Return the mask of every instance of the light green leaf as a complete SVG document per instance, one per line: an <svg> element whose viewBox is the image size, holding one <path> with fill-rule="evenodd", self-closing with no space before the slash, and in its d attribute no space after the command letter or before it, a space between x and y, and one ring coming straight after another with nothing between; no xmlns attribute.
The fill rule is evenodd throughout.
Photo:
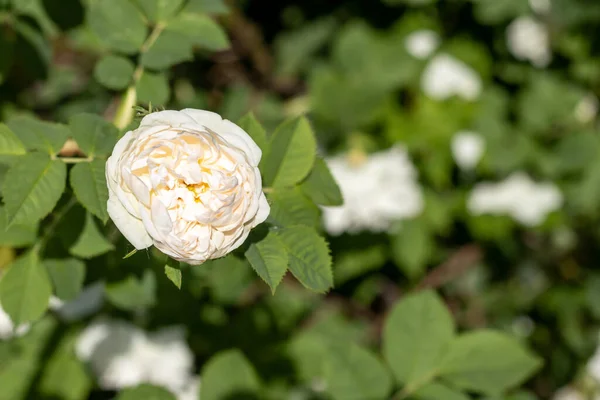
<svg viewBox="0 0 600 400"><path fill-rule="evenodd" d="M422 275L426 269L429 260L433 252L434 244L424 222L420 220L415 221L404 221L400 229L394 236L392 240L392 253L397 266L409 279L414 279Z"/></svg>
<svg viewBox="0 0 600 400"><path fill-rule="evenodd" d="M135 0L139 5L144 13L150 21L155 22L159 22L163 21L177 13L182 6L185 0Z"/></svg>
<svg viewBox="0 0 600 400"><path fill-rule="evenodd" d="M193 13L182 12L177 16L169 21L165 30L178 33L188 38L192 44L208 50L215 51L225 50L230 47L230 43L224 30L213 19L206 15Z"/></svg>
<svg viewBox="0 0 600 400"><path fill-rule="evenodd" d="M7 215L3 206L0 209L0 246L19 247L25 247L32 244L36 241L38 229L38 223L28 224L14 224L8 227L8 222Z"/></svg>
<svg viewBox="0 0 600 400"><path fill-rule="evenodd" d="M182 273L176 264L180 264L170 259L168 263L164 265L165 274L170 281L179 289L181 289L182 279Z"/></svg>
<svg viewBox="0 0 600 400"><path fill-rule="evenodd" d="M138 279L134 276L130 276L119 282L107 284L105 293L108 300L117 307L125 310L134 311L138 311L153 306L156 302L156 279L154 273L150 270L146 270L142 279Z"/></svg>
<svg viewBox="0 0 600 400"><path fill-rule="evenodd" d="M339 206L343 204L343 199L342 194L338 186L327 165L323 159L317 157L312 170L306 179L300 185L301 189L317 204L327 206Z"/></svg>
<svg viewBox="0 0 600 400"><path fill-rule="evenodd" d="M142 15L130 0L98 0L93 2L88 12L88 22L89 26L99 39L112 49L127 54L133 54L139 51L145 41L147 33L147 29Z"/></svg>
<svg viewBox="0 0 600 400"><path fill-rule="evenodd" d="M168 31L163 31L149 49L141 57L141 64L145 67L156 70L162 70L185 61L189 61L193 59L193 54L192 43L190 38L178 32Z"/></svg>
<svg viewBox="0 0 600 400"><path fill-rule="evenodd" d="M93 161L76 164L71 170L70 175L70 184L79 202L90 212L106 223L108 219L107 205L108 197L108 189L105 174L105 161L101 159L94 159Z"/></svg>
<svg viewBox="0 0 600 400"><path fill-rule="evenodd" d="M320 213L318 208L309 198L305 196L299 188L276 190L268 195L271 208L269 216L269 221L275 225L282 227L296 225L303 225L313 227L318 227L320 220Z"/></svg>
<svg viewBox="0 0 600 400"><path fill-rule="evenodd" d="M69 250L69 253L77 257L86 259L98 256L108 252L114 249L114 245L105 238L98 228L91 213L86 213L84 227L77 240Z"/></svg>
<svg viewBox="0 0 600 400"><path fill-rule="evenodd" d="M240 398L259 398L260 383L256 373L253 367L239 350L228 350L219 353L210 359L205 365L202 370L202 383L200 389L200 398L203 400L218 400Z"/></svg>
<svg viewBox="0 0 600 400"><path fill-rule="evenodd" d="M296 119L288 121L279 126L271 138L270 143L269 150L262 160L265 185L275 187L285 187L294 185L304 179L312 169L316 155L316 139L307 118L301 117Z"/></svg>
<svg viewBox="0 0 600 400"><path fill-rule="evenodd" d="M92 381L83 362L78 359L75 353L75 343L78 336L71 334L64 339L48 361L44 368L40 384L40 392L49 398L59 398L62 400L80 400L88 397L89 393L92 388Z"/></svg>
<svg viewBox="0 0 600 400"><path fill-rule="evenodd" d="M185 12L197 13L201 14L205 13L210 14L224 14L230 12L224 0L189 0L189 1L184 9Z"/></svg>
<svg viewBox="0 0 600 400"><path fill-rule="evenodd" d="M122 390L119 394L114 400L176 400L175 396L170 392L164 388L147 384L141 384L139 386Z"/></svg>
<svg viewBox="0 0 600 400"><path fill-rule="evenodd" d="M124 57L113 55L106 55L95 65L94 76L97 81L106 87L113 90L124 90L130 83L134 74L135 66L130 60Z"/></svg>
<svg viewBox="0 0 600 400"><path fill-rule="evenodd" d="M263 152L264 155L268 147L267 136L266 132L264 128L256 118L254 114L251 112L245 115L238 121L238 125L245 131L246 131Z"/></svg>
<svg viewBox="0 0 600 400"><path fill-rule="evenodd" d="M168 80L165 74L161 73L153 73L145 71L136 86L137 96L138 94L138 102L147 104L151 103L154 105L163 105L168 102L170 95L170 90Z"/></svg>
<svg viewBox="0 0 600 400"><path fill-rule="evenodd" d="M38 256L36 252L30 251L12 263L7 272L3 276L0 281L0 303L15 325L36 320L42 316L47 309L52 290L50 281L46 271L41 264Z"/></svg>
<svg viewBox="0 0 600 400"><path fill-rule="evenodd" d="M439 367L440 377L459 388L491 395L497 395L524 382L528 378L541 366L541 359L533 354L515 339L505 334L489 330L484 330L462 334L451 343L447 356Z"/></svg>
<svg viewBox="0 0 600 400"><path fill-rule="evenodd" d="M10 168L5 177L2 191L4 195L5 208L9 227L13 224L33 224L40 220L50 213L64 192L66 176L66 166L62 161L51 160L49 156L39 153L31 153L22 157Z"/></svg>
<svg viewBox="0 0 600 400"><path fill-rule="evenodd" d="M436 293L429 291L424 291L404 297L394 306L385 323L383 334L383 354L398 382L408 387L416 385L423 385L434 378L442 360L446 353L454 335L454 323L450 314Z"/></svg>
<svg viewBox="0 0 600 400"><path fill-rule="evenodd" d="M327 391L334 400L362 400L366 399L375 400L384 400L389 398L389 394L392 388L392 381L389 372L378 358L369 351L353 343L347 344L329 344L327 353L322 355L325 357L324 375L327 385Z"/></svg>
<svg viewBox="0 0 600 400"><path fill-rule="evenodd" d="M94 114L81 113L77 114L70 118L69 125L74 139L85 154L90 157L97 155L102 156L107 156L111 154L117 139L119 133L117 128L113 124Z"/></svg>
<svg viewBox="0 0 600 400"><path fill-rule="evenodd" d="M75 299L81 290L85 279L86 271L85 265L82 261L72 258L67 259L52 259L44 260L43 264L46 269L54 287L54 291L56 296L61 299L67 301Z"/></svg>
<svg viewBox="0 0 600 400"><path fill-rule="evenodd" d="M422 387L413 394L413 397L418 400L438 400L442 399L447 400L470 400L470 397L454 389L439 383L430 383Z"/></svg>
<svg viewBox="0 0 600 400"><path fill-rule="evenodd" d="M287 252L283 243L275 233L269 232L266 237L259 242L251 244L245 255L250 264L257 273L269 286L273 294L281 281L287 270L288 260Z"/></svg>
<svg viewBox="0 0 600 400"><path fill-rule="evenodd" d="M7 122L8 127L12 130L25 146L29 150L37 150L51 154L58 153L70 135L69 129L65 125L49 122L41 121L29 116L19 116L11 119Z"/></svg>
<svg viewBox="0 0 600 400"><path fill-rule="evenodd" d="M283 228L278 234L287 249L289 258L289 269L298 280L306 287L317 292L325 292L333 286L332 262L327 243L314 229L302 226Z"/></svg>
<svg viewBox="0 0 600 400"><path fill-rule="evenodd" d="M22 155L26 153L25 147L21 141L10 129L6 124L0 123L0 155Z"/></svg>

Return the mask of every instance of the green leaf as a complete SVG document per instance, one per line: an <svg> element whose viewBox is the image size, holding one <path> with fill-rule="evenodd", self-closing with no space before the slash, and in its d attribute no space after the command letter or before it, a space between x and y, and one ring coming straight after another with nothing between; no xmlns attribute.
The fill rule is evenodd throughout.
<svg viewBox="0 0 600 400"><path fill-rule="evenodd" d="M4 83L10 73L11 69L13 65L14 57L14 52L15 38L5 32L0 32L0 54L4 55L0 60L0 85Z"/></svg>
<svg viewBox="0 0 600 400"><path fill-rule="evenodd" d="M0 123L0 155L22 155L26 153L25 147L21 141L10 129L6 124Z"/></svg>
<svg viewBox="0 0 600 400"><path fill-rule="evenodd" d="M191 39L186 36L178 32L167 31L163 31L149 49L141 57L141 63L144 67L156 70L161 70L169 68L174 65L187 61L193 60L193 52Z"/></svg>
<svg viewBox="0 0 600 400"><path fill-rule="evenodd" d="M148 384L142 384L138 386L131 388L127 388L121 391L115 400L176 400L175 396L167 390L161 387L155 386Z"/></svg>
<svg viewBox="0 0 600 400"><path fill-rule="evenodd" d="M56 296L61 299L67 301L75 299L82 289L85 278L86 272L85 264L81 261L73 258L67 259L52 259L44 260L43 264L46 269L54 287L54 291Z"/></svg>
<svg viewBox="0 0 600 400"><path fill-rule="evenodd" d="M105 161L101 159L95 159L90 162L77 163L71 170L70 175L70 184L79 202L90 212L99 218L102 222L106 223L108 219L107 205L108 197L108 189L105 174Z"/></svg>
<svg viewBox="0 0 600 400"><path fill-rule="evenodd" d="M165 274L170 281L179 289L181 289L182 279L182 273L180 269L174 264L180 264L170 259L164 267Z"/></svg>
<svg viewBox="0 0 600 400"><path fill-rule="evenodd" d="M311 170L316 156L316 140L313 132L307 119L302 117L288 121L279 126L271 138L270 143L269 150L263 160L265 186L282 187L291 186L299 182L305 178Z"/></svg>
<svg viewBox="0 0 600 400"><path fill-rule="evenodd" d="M470 400L470 397L454 389L439 383L434 382L426 385L417 390L412 396L416 399L421 400L438 400L442 399L447 400Z"/></svg>
<svg viewBox="0 0 600 400"><path fill-rule="evenodd" d="M168 102L170 95L170 90L168 80L164 73L153 73L145 71L136 86L136 89L138 98L138 102L147 104L151 103L154 105L163 105Z"/></svg>
<svg viewBox="0 0 600 400"><path fill-rule="evenodd" d="M29 116L20 116L10 119L7 123L8 127L12 130L25 146L29 150L37 150L48 153L52 155L58 153L70 135L69 129L65 125L49 122L41 121Z"/></svg>
<svg viewBox="0 0 600 400"><path fill-rule="evenodd" d="M30 251L12 263L0 281L0 303L15 325L36 320L44 314L48 307L49 300L52 292L51 284L46 271L41 264L38 256L35 251Z"/></svg>
<svg viewBox="0 0 600 400"><path fill-rule="evenodd" d="M0 209L0 246L19 247L25 247L33 244L37 240L38 223L28 224L14 224L8 227L8 222L7 215L3 206Z"/></svg>
<svg viewBox="0 0 600 400"><path fill-rule="evenodd" d="M275 233L269 232L265 238L259 242L251 244L245 254L246 257L252 267L257 273L269 286L273 294L281 281L287 270L288 260L288 255L283 243Z"/></svg>
<svg viewBox="0 0 600 400"><path fill-rule="evenodd" d="M106 253L114 249L114 245L105 238L98 228L91 213L86 213L84 227L77 240L69 250L69 253L77 257L86 259L96 257Z"/></svg>
<svg viewBox="0 0 600 400"><path fill-rule="evenodd" d="M325 292L333 286L332 262L327 243L314 229L302 226L283 228L278 234L287 249L289 258L289 269L298 280L306 287L317 292Z"/></svg>
<svg viewBox="0 0 600 400"><path fill-rule="evenodd" d="M106 289L106 297L112 304L119 308L130 311L138 311L153 306L156 302L156 279L154 273L147 269L142 279L138 279L134 276L130 276L119 282L107 284Z"/></svg>
<svg viewBox="0 0 600 400"><path fill-rule="evenodd" d="M238 121L238 125L245 131L246 131L263 152L266 152L268 144L266 132L264 128L256 118L252 112L250 112L245 115Z"/></svg>
<svg viewBox="0 0 600 400"><path fill-rule="evenodd" d="M134 54L140 50L146 38L147 30L142 14L138 10L129 0L97 0L92 3L87 16L89 26L99 39L113 50L128 54Z"/></svg>
<svg viewBox="0 0 600 400"><path fill-rule="evenodd" d="M327 354L322 354L325 358L324 377L327 383L327 391L334 400L361 400L365 399L378 400L384 400L389 398L389 394L392 388L392 380L388 371L379 359L369 351L353 343L348 344L333 344L329 346Z"/></svg>
<svg viewBox="0 0 600 400"><path fill-rule="evenodd" d="M281 227L296 225L304 225L312 227L318 227L320 220L320 213L318 207L296 187L292 189L276 190L268 195L271 208L269 216L269 220L274 224Z"/></svg>
<svg viewBox="0 0 600 400"><path fill-rule="evenodd" d="M225 50L230 47L230 43L224 30L213 19L206 15L186 12L182 12L177 16L169 21L165 31L176 32L188 38L192 44L208 50L215 51Z"/></svg>
<svg viewBox="0 0 600 400"><path fill-rule="evenodd" d="M226 256L215 260L210 260L203 264L202 268L191 268L194 275L207 284L211 296L217 304L235 304L239 303L241 296L246 290L255 280L255 276L251 269L246 259L238 257L232 253Z"/></svg>
<svg viewBox="0 0 600 400"><path fill-rule="evenodd" d="M488 330L466 333L453 340L451 344L447 355L439 367L440 377L459 388L491 395L497 395L524 382L541 366L541 360L515 339L502 333Z"/></svg>
<svg viewBox="0 0 600 400"><path fill-rule="evenodd" d="M343 199L342 194L335 180L323 159L317 157L312 170L306 179L300 185L301 189L317 204L328 206L339 206L343 204Z"/></svg>
<svg viewBox="0 0 600 400"><path fill-rule="evenodd" d="M64 400L79 400L87 398L92 388L92 380L88 373L84 364L77 357L75 353L75 343L78 336L71 334L66 337L60 344L47 363L44 368L39 388L40 392L47 398L54 398Z"/></svg>
<svg viewBox="0 0 600 400"><path fill-rule="evenodd" d="M133 63L128 59L120 56L110 55L106 55L95 65L94 76L97 81L106 87L113 90L123 90L129 85L133 78L135 67Z"/></svg>
<svg viewBox="0 0 600 400"><path fill-rule="evenodd" d="M13 224L32 224L40 220L50 213L64 192L66 175L66 166L62 161L52 160L47 155L38 153L31 153L18 159L16 163L10 168L5 177L2 191L4 195L5 208L9 227Z"/></svg>
<svg viewBox="0 0 600 400"><path fill-rule="evenodd" d="M433 253L435 246L424 222L420 220L415 221L404 221L399 230L392 239L392 253L397 266L409 279L414 279L422 275L425 271L429 260Z"/></svg>
<svg viewBox="0 0 600 400"><path fill-rule="evenodd" d="M70 118L69 123L73 139L78 143L79 147L87 156L92 157L96 155L101 156L107 156L111 154L119 134L118 130L113 124L94 114L81 113L77 114Z"/></svg>
<svg viewBox="0 0 600 400"><path fill-rule="evenodd" d="M159 22L163 21L172 16L181 8L185 0L135 0L139 5L144 13L150 21L155 22Z"/></svg>
<svg viewBox="0 0 600 400"><path fill-rule="evenodd" d="M228 13L229 10L224 0L189 0L189 1L184 9L185 12L197 13L201 14L205 13L210 14L223 14Z"/></svg>
<svg viewBox="0 0 600 400"><path fill-rule="evenodd" d="M228 350L219 353L210 359L204 366L201 373L202 379L200 390L200 398L203 400L217 400L243 398L259 398L260 383L256 373L253 367L239 350Z"/></svg>
<svg viewBox="0 0 600 400"><path fill-rule="evenodd" d="M383 334L383 354L398 382L406 386L423 385L435 377L436 372L449 347L454 335L454 323L450 314L441 300L434 292L424 291L406 296L395 305L385 322Z"/></svg>

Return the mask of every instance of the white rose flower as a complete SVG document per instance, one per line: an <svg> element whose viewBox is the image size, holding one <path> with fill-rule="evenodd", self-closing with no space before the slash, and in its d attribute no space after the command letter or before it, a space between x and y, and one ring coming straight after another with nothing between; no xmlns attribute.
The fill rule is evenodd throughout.
<svg viewBox="0 0 600 400"><path fill-rule="evenodd" d="M431 30L418 30L408 35L405 40L405 46L409 54L418 59L426 59L436 50L439 45L440 41L439 35L435 32Z"/></svg>
<svg viewBox="0 0 600 400"><path fill-rule="evenodd" d="M464 170L469 170L475 167L481 159L485 149L485 141L480 135L474 132L460 131L453 136L451 143L451 149L454 160L459 167Z"/></svg>
<svg viewBox="0 0 600 400"><path fill-rule="evenodd" d="M119 140L106 164L106 173L109 190L108 213L118 228L137 250L153 245L174 259L192 264L200 264L207 260L222 257L238 247L245 241L251 229L267 219L270 209L262 190L262 183L258 165L262 154L260 149L246 132L238 126L214 113L201 110L185 109L181 111L165 111L149 114L142 120L138 129L128 132Z"/></svg>
<svg viewBox="0 0 600 400"><path fill-rule="evenodd" d="M501 215L507 215L526 226L536 226L544 222L548 214L560 208L563 202L563 196L559 189L552 183L535 183L526 173L518 172L508 177L505 181L498 183L481 183L475 186L468 199L467 208L474 215L490 214Z"/></svg>
<svg viewBox="0 0 600 400"><path fill-rule="evenodd" d="M421 78L421 87L425 94L432 98L439 100L445 100L454 96L458 96L466 100L474 100L478 98L482 90L482 84L481 77L471 68L461 61L447 54L440 54L433 58L426 67Z"/></svg>
<svg viewBox="0 0 600 400"><path fill-rule="evenodd" d="M15 327L10 317L4 310L0 304L0 340L6 340L10 339L14 337L19 337L25 335L29 330L31 325L27 323Z"/></svg>
<svg viewBox="0 0 600 400"><path fill-rule="evenodd" d="M330 235L339 235L344 232L355 233L363 231L381 232L390 228L392 222L410 218L419 215L423 208L423 199L420 186L417 181L417 172L410 160L407 152L402 146L396 146L386 150L372 154L362 160L353 160L347 155L341 155L326 159L328 165L332 174L338 183L344 199L344 205L336 207L323 207L323 218L325 228Z"/></svg>
<svg viewBox="0 0 600 400"><path fill-rule="evenodd" d="M516 19L509 25L506 32L508 48L512 55L519 60L528 60L535 66L541 68L548 66L552 58L549 34L546 26L530 17L523 16Z"/></svg>

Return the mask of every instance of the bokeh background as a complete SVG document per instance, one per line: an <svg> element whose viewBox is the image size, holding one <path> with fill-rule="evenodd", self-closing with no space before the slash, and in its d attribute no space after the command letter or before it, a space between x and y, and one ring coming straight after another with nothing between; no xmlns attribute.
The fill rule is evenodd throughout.
<svg viewBox="0 0 600 400"><path fill-rule="evenodd" d="M270 132L286 118L307 114L317 135L320 155L324 157L345 198L344 206L317 208L311 203L292 210L294 218L321 228L331 242L336 287L326 295L312 294L288 276L273 296L244 261L220 260L184 270L184 288L179 291L159 273L162 265L154 253L141 253L117 263L129 249L112 226L98 228L108 236L90 250L80 243L78 252L88 259L83 293L73 300L53 298L49 314L33 326L14 327L7 315L0 313L0 400L39 399L111 399L120 388L146 382L174 387L179 400L196 399L203 366L219 349L241 348L265 383L267 399L328 399L327 389L315 370L320 350L313 340L321 335L378 349L384 319L392 306L408 292L431 287L441 294L460 330L495 328L517 337L543 359L543 366L509 399L600 399L600 355L595 358L600 324L600 141L597 115L600 84L600 2L591 0L426 0L191 1L221 24L225 37L208 30L190 55L171 45L154 62L158 71L144 76L138 87L138 102L174 110L188 107L214 110L234 122L251 110ZM108 50L85 16L96 0L0 0L0 121L29 115L61 123L82 110L113 119L128 81L104 58ZM0 234L0 268L7 265L31 239L27 232ZM48 251L60 253L72 237L67 221ZM69 218L81 221L84 212L76 207ZM275 217L288 218L281 209Z"/></svg>

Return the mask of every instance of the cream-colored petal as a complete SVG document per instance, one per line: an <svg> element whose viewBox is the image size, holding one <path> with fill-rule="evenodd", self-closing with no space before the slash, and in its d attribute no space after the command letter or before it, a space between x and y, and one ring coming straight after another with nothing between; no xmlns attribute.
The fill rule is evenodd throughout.
<svg viewBox="0 0 600 400"><path fill-rule="evenodd" d="M259 199L259 205L257 213L252 224L252 227L255 227L266 220L269 215L270 211L270 206L263 192L260 196Z"/></svg>
<svg viewBox="0 0 600 400"><path fill-rule="evenodd" d="M177 127L187 123L192 123L195 121L191 117L184 112L178 111L167 110L149 114L142 119L139 129L162 125L166 126Z"/></svg>
<svg viewBox="0 0 600 400"><path fill-rule="evenodd" d="M221 130L221 124L223 120L219 114L212 112L203 110L193 109L188 108L180 111L191 118L192 118L195 123L204 126L213 131L218 132Z"/></svg>
<svg viewBox="0 0 600 400"><path fill-rule="evenodd" d="M153 242L143 225L142 221L136 218L125 209L114 193L110 193L108 202L107 203L107 210L111 218L117 227L129 242L138 250L144 249L151 246Z"/></svg>

